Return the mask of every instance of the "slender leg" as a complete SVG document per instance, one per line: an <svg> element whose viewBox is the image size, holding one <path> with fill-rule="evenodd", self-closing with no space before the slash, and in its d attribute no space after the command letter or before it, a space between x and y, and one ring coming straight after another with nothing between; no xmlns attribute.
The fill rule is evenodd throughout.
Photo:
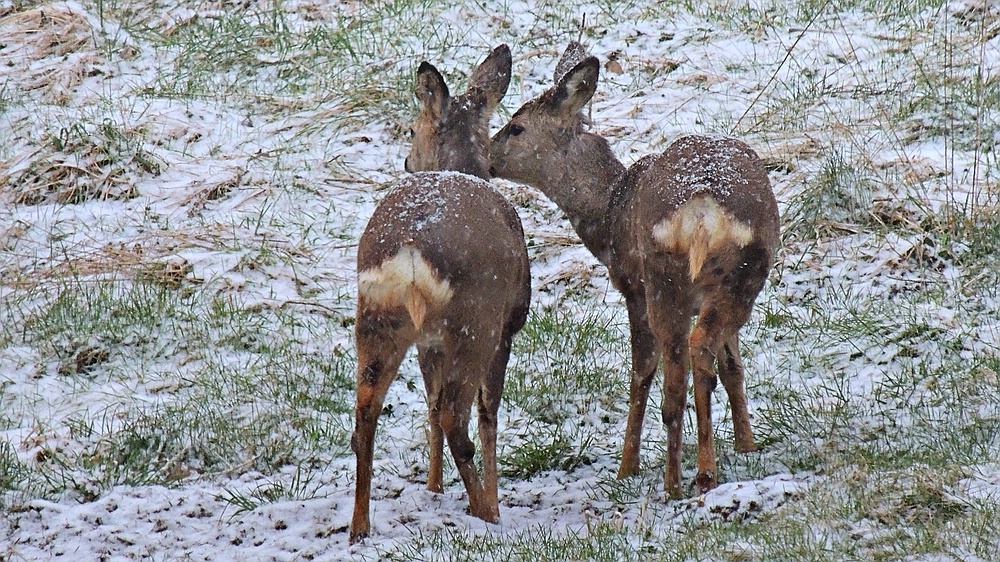
<svg viewBox="0 0 1000 562"><path fill-rule="evenodd" d="M409 343L395 341L398 335L378 320L371 320L359 314L357 331L358 369L356 415L355 429L350 442L356 456L356 486L354 510L350 528L349 542L354 543L367 536L370 530L369 505L373 459L374 439L377 423L388 388L396 376L398 369Z"/></svg>
<svg viewBox="0 0 1000 562"><path fill-rule="evenodd" d="M711 395L716 385L715 363L716 351L710 336L700 320L692 332L690 339L691 360L694 382L694 392L697 427L698 450L696 484L702 493L717 487L717 471L711 415Z"/></svg>
<svg viewBox="0 0 1000 562"><path fill-rule="evenodd" d="M688 339L691 323L691 314L686 302L686 291L667 280L675 278L677 274L672 272L659 272L647 283L647 289L660 296L648 308L648 325L657 345L657 356L663 357L663 387L661 409L661 419L667 433L667 459L664 477L664 488L671 497L678 498L683 496L681 484L681 454L684 413L686 408L689 362Z"/></svg>
<svg viewBox="0 0 1000 562"><path fill-rule="evenodd" d="M480 394L478 404L480 440L483 448L483 475L486 510L499 516L498 483L498 471L496 450L498 413L511 349L512 331L509 326L505 331Z"/></svg>
<svg viewBox="0 0 1000 562"><path fill-rule="evenodd" d="M749 418L744 383L745 372L740 356L739 333L738 331L725 340L724 353L718 360L719 377L728 395L733 419L735 448L737 452L744 453L757 451Z"/></svg>
<svg viewBox="0 0 1000 562"><path fill-rule="evenodd" d="M683 421L686 406L688 379L687 374L689 369L687 332L690 320L684 315L674 315L683 318L683 322L673 322L668 332L662 336L664 361L663 370L664 375L661 414L663 423L667 431L667 463L664 478L664 488L671 497L677 499L683 497L681 482L681 464Z"/></svg>
<svg viewBox="0 0 1000 562"><path fill-rule="evenodd" d="M653 336L649 328L645 300L641 297L627 297L627 303L631 333L632 367L629 401L629 411L625 434L625 439L618 479L639 474L639 460L644 417L651 384L659 360Z"/></svg>
<svg viewBox="0 0 1000 562"><path fill-rule="evenodd" d="M743 249L742 267L732 272L732 276L728 279L729 285L716 297L719 303L717 310L725 312L724 351L718 358L719 377L728 395L734 423L734 445L737 452L751 452L757 450L750 423L745 391L745 370L740 358L739 331L749 318L754 301L766 282L773 256L764 248L757 244L752 244Z"/></svg>
<svg viewBox="0 0 1000 562"><path fill-rule="evenodd" d="M469 424L472 406L482 390L496 351L495 345L489 345L486 338L477 336L488 332L477 327L469 327L460 334L449 334L445 343L445 350L451 350L442 387L440 403L440 424L456 466L465 486L469 500L470 513L474 516L495 523L499 518L498 512L486 499L484 486L474 462L475 447L469 435Z"/></svg>
<svg viewBox="0 0 1000 562"><path fill-rule="evenodd" d="M440 422L440 403L441 383L444 373L444 354L440 349L432 348L420 348L418 356L426 390L428 407L428 428L429 464L427 487L432 492L439 493L443 492L443 446L444 440Z"/></svg>
<svg viewBox="0 0 1000 562"><path fill-rule="evenodd" d="M468 428L471 403L473 397L460 389L454 394L445 389L441 415L441 425L456 465L465 485L469 499L470 513L474 516L490 522L498 522L498 514L490 510L485 499L485 490L474 463L475 447L468 434Z"/></svg>
<svg viewBox="0 0 1000 562"><path fill-rule="evenodd" d="M483 486L484 490L483 505L483 511L489 515L481 518L490 521L495 521L499 519L498 476L496 449L497 421L497 409L485 404L479 410L479 433L483 448Z"/></svg>
<svg viewBox="0 0 1000 562"><path fill-rule="evenodd" d="M698 471L696 477L696 484L702 493L717 487L717 470L711 414L711 395L718 381L715 369L716 358L725 361L723 350L733 330L738 330L749 315L749 309L734 302L723 294L717 293L711 295L706 295L695 327L690 336L690 345L692 368L694 379L695 403L698 431Z"/></svg>

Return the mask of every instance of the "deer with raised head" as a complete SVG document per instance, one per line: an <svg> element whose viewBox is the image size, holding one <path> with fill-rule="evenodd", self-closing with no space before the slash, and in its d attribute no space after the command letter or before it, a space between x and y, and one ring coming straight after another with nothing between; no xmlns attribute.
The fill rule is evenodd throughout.
<svg viewBox="0 0 1000 562"><path fill-rule="evenodd" d="M667 464L663 485L672 498L682 496L680 455L689 366L693 373L698 446L696 485L702 493L718 485L711 415L711 394L717 383L716 367L731 404L736 451L756 451L746 403L743 366L739 353L739 329L747 322L753 304L770 271L779 239L779 221L776 203L764 164L750 147L736 139L687 136L673 142L662 154L645 156L627 169L618 161L604 137L585 131L582 110L596 90L600 64L574 41L557 66L555 86L522 106L493 138L489 152L493 175L537 187L562 209L587 248L607 267L612 283L625 297L630 325L632 360L629 410L619 478L637 474L643 421L652 379L661 358L664 372L661 415L667 431Z"/></svg>
<svg viewBox="0 0 1000 562"><path fill-rule="evenodd" d="M375 210L358 244L358 300L355 331L358 360L356 422L351 442L357 461L356 495L349 540L352 544L370 533L369 507L375 431L385 396L409 347L416 345L428 403L430 462L427 487L441 493L443 445L446 439L467 492L471 515L495 523L499 518L496 449L497 417L512 338L525 323L530 299L530 271L522 227L514 207L490 185L485 150L489 142L488 120L510 84L511 54L506 45L501 45L473 72L467 92L452 98L440 73L426 61L418 69L414 91L422 109L413 127L413 145L404 167L414 174L398 182ZM468 434L472 403L478 406L479 435L483 450L483 476L481 480L474 462L475 447Z"/></svg>

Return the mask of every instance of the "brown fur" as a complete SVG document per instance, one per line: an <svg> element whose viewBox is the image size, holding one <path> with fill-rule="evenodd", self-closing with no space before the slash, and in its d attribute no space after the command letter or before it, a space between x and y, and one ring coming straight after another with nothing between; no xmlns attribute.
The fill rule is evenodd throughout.
<svg viewBox="0 0 1000 562"><path fill-rule="evenodd" d="M457 99L450 98L437 70L427 62L418 69L417 94L423 108L415 126L414 148L407 160L407 170L458 170L453 172L420 172L399 181L376 208L359 242L357 264L359 290L355 332L358 358L356 421L351 443L357 459L356 495L349 539L352 544L370 533L369 509L375 432L385 395L408 348L415 344L428 398L430 461L427 488L442 492L443 444L447 441L468 494L471 515L494 522L499 518L496 451L497 417L512 337L525 324L530 298L530 273L522 226L514 209L489 183L479 178L488 176L484 149L488 142L485 122L508 86L511 61L506 45L496 48L473 75L468 91ZM482 480L473 462L475 450L467 431L473 403L477 405L483 456Z"/></svg>
<svg viewBox="0 0 1000 562"><path fill-rule="evenodd" d="M439 71L425 60L418 69L414 92L421 104L421 111L411 128L413 136L411 150L403 166L409 172L447 170L456 170L489 180L489 165L486 154L489 141L488 124L491 114L506 92L510 78L510 50L496 51L473 72L467 92L453 98Z"/></svg>
<svg viewBox="0 0 1000 562"><path fill-rule="evenodd" d="M681 496L680 473L681 428L685 406L689 363L694 373L699 452L696 483L703 492L717 485L709 397L717 382L715 362L732 407L737 451L755 451L746 403L738 334L771 268L779 236L777 207L763 163L747 145L737 140L691 136L678 139L661 154L643 157L626 171L614 155L605 139L585 131L582 110L595 92L599 69L598 59L590 56L558 74L556 85L518 110L492 141L490 152L492 174L538 187L566 213L584 244L608 267L612 282L625 296L631 328L632 366L629 413L619 478L638 473L642 424L654 371L662 357L664 374L662 417L668 433L665 487L672 496ZM699 316L692 330L691 315ZM570 52L563 60L580 56Z"/></svg>

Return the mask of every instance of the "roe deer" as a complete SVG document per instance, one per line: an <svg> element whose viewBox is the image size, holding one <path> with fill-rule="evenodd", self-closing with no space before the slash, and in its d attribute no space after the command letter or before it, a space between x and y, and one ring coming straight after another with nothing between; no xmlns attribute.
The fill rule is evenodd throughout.
<svg viewBox="0 0 1000 562"><path fill-rule="evenodd" d="M375 210L358 244L358 301L355 330L358 359L356 423L351 443L357 460L356 495L349 540L353 544L370 532L369 510L374 440L377 422L388 389L409 346L416 344L428 402L430 462L427 488L442 492L443 439L447 441L468 494L471 514L492 523L499 519L496 450L497 415L513 336L525 324L530 298L530 270L521 222L512 205L487 182L488 166L485 154L489 117L509 85L511 58L507 45L501 45L473 72L467 92L452 99L439 72L426 61L418 69L415 92L423 108L414 125L413 149L406 160L406 170L456 170L417 173L398 182ZM467 432L473 400L477 402L484 468L482 481L473 462L475 448Z"/></svg>
<svg viewBox="0 0 1000 562"><path fill-rule="evenodd" d="M582 109L595 93L599 70L598 58L588 56L574 41L557 67L555 86L520 108L493 138L489 153L493 175L537 187L562 209L587 248L608 268L613 285L624 295L630 321L632 360L629 412L619 478L638 473L643 419L651 383L661 357L664 361L662 419L668 433L665 488L672 497L681 497L680 466L682 423L686 401L688 360L693 370L698 443L696 484L703 493L717 485L710 401L716 384L715 361L732 409L736 451L756 451L747 409L738 335L771 268L779 238L777 206L764 165L752 149L739 140L690 136L675 141L662 154L645 156L626 171L602 136L583 131ZM691 316L699 317L692 330Z"/></svg>

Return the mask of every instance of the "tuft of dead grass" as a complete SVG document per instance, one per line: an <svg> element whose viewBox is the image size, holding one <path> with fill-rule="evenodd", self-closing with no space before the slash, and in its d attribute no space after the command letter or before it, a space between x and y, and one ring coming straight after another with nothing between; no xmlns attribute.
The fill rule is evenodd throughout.
<svg viewBox="0 0 1000 562"><path fill-rule="evenodd" d="M29 148L26 153L0 165L0 192L12 193L14 203L35 205L49 203L74 204L96 199L103 200L112 199L127 200L139 194L135 185L138 174L159 175L163 166L162 161L144 148L144 130L121 127L109 121L94 126L79 122L50 133L41 145Z"/></svg>
<svg viewBox="0 0 1000 562"><path fill-rule="evenodd" d="M127 173L130 162L114 163L105 157L99 144L77 147L78 151L69 153L40 148L19 159L25 166L3 165L9 170L0 175L0 192L6 191L12 193L14 203L34 205L50 203L73 204L95 199L129 199L139 195L133 180ZM149 158L147 163L140 163L139 167L148 172L159 173L159 164Z"/></svg>
<svg viewBox="0 0 1000 562"><path fill-rule="evenodd" d="M40 132L22 152L0 163L0 193L10 193L14 204L79 203L94 199L126 199L139 195L135 185L135 175L160 173L163 163L144 148L144 132L139 128L128 128L106 120L99 123L75 122L63 127ZM97 33L87 15L74 5L61 4L41 6L8 13L0 18L0 37L8 82L42 104L66 106L77 100L79 87L86 79L103 73L100 67L103 61L96 43Z"/></svg>
<svg viewBox="0 0 1000 562"><path fill-rule="evenodd" d="M5 45L6 72L10 75L12 84L18 84L24 92L40 91L39 99L45 103L65 106L71 101L74 89L81 84L86 77L99 73L100 58L92 38L96 36L86 16L65 5L49 5L12 13L0 19L0 45Z"/></svg>
<svg viewBox="0 0 1000 562"><path fill-rule="evenodd" d="M39 287L59 282L68 278L87 279L114 278L129 278L146 280L176 289L187 283L199 283L203 281L193 275L193 265L176 253L186 248L211 248L218 234L210 229L199 228L151 233L140 236L127 243L108 243L98 247L81 248L66 258L24 265L10 264L6 267L0 267L0 277L5 284L29 291ZM0 234L0 242L7 238L7 244L13 244L22 233L6 231Z"/></svg>

